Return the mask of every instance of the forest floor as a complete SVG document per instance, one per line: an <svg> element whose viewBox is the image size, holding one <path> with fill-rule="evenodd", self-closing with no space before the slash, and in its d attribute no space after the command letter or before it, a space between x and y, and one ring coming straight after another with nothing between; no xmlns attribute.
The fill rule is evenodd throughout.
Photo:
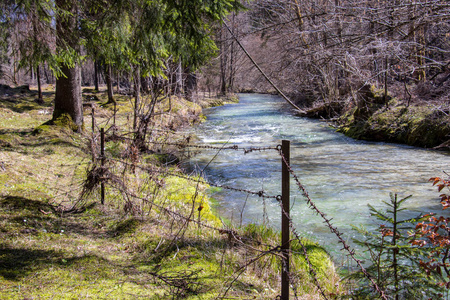
<svg viewBox="0 0 450 300"><path fill-rule="evenodd" d="M0 95L0 299L183 299L274 299L279 293L280 261L276 246L280 243L278 233L269 228L253 225L238 227L223 222L211 206L210 187L200 181L189 180L175 164L167 164L167 159L181 156L169 143L178 143L187 138L177 133L176 129L202 120L200 105L177 98L163 100L155 110L157 116L152 125L153 132L161 132L153 149L145 153L137 153L127 136L132 118L131 97L116 95L118 113L114 122L114 105L103 105L106 101L105 93L86 88L82 94L95 108L95 133L91 133L91 108L85 110L85 129L83 133L74 133L68 128L42 125L52 117L53 86L49 86L44 93L44 104L35 102L36 92L25 89L4 89ZM320 246L305 240L311 262L317 273L317 279L328 295L339 294L340 282L330 258ZM293 243L292 282L299 299L319 299L320 295L310 275L299 245ZM107 128L106 155L108 159L103 173L99 173L100 160L91 156L98 151L98 130L101 126ZM201 106L220 105L222 100L201 98ZM105 205L100 204L100 183L104 180L106 187Z"/></svg>

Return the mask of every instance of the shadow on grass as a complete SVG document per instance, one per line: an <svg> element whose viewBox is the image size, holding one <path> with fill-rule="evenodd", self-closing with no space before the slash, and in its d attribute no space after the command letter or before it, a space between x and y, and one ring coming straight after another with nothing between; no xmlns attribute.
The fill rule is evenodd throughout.
<svg viewBox="0 0 450 300"><path fill-rule="evenodd" d="M114 216L103 215L99 214L94 216L85 217L83 212L77 214L69 213L63 213L59 211L53 206L41 201L29 199L18 196L5 196L0 198L0 216L16 230L22 234L36 234L40 232L59 234L79 235L96 239L105 239L115 237L119 237L125 234L134 232L142 221L132 218L117 222L116 226L108 230L98 225L102 223L109 222L114 219ZM89 210L95 210L96 202L85 207ZM2 227L2 222L0 222L0 232L8 232L8 229Z"/></svg>
<svg viewBox="0 0 450 300"><path fill-rule="evenodd" d="M33 110L39 110L39 109L52 107L51 101L47 101L43 103L38 103L37 98L38 92L30 90L28 86L21 86L13 88L4 85L0 85L0 107L6 108L11 110L15 112L22 113ZM43 97L48 98L52 96L52 92L43 92Z"/></svg>
<svg viewBox="0 0 450 300"><path fill-rule="evenodd" d="M47 141L41 141L37 143L21 143L22 146L27 147L38 147L51 145L58 146L62 146L78 148L81 146L75 144L68 141L66 141L60 138L52 138L54 139L50 139Z"/></svg>
<svg viewBox="0 0 450 300"><path fill-rule="evenodd" d="M18 135L22 137L26 135L31 133L33 131L30 129L24 129L20 130L14 129L0 129L0 135L9 134L11 134Z"/></svg>
<svg viewBox="0 0 450 300"><path fill-rule="evenodd" d="M55 126L55 131L53 132L46 133L46 135L41 135L35 128L18 130L14 129L0 129L0 146L1 150L17 152L26 154L30 151L24 151L24 149L19 146L27 148L29 147L36 148L34 147L55 146L80 148L80 146L73 142L69 141L58 135L57 129Z"/></svg>
<svg viewBox="0 0 450 300"><path fill-rule="evenodd" d="M42 213L42 210L55 212L54 207L41 201L33 200L26 198L18 196L5 196L0 199L0 206L8 208L10 210L19 210L22 212L41 213Z"/></svg>
<svg viewBox="0 0 450 300"><path fill-rule="evenodd" d="M34 272L52 267L72 269L74 268L79 272L84 273L93 277L97 277L108 278L113 276L114 271L124 272L121 266L114 264L102 258L95 255L86 255L74 257L69 257L60 252L52 250L47 250L23 248L15 248L10 245L4 244L0 244L0 276L8 280L17 281L25 277Z"/></svg>
<svg viewBox="0 0 450 300"><path fill-rule="evenodd" d="M36 268L45 264L50 264L62 256L54 251L19 248L14 248L8 245L2 244L0 247L0 276L9 280L20 280L21 278L26 276Z"/></svg>
<svg viewBox="0 0 450 300"><path fill-rule="evenodd" d="M61 216L54 207L41 201L33 200L17 196L8 196L0 198L0 216L2 215L22 233L36 233L40 231L57 234L63 233L66 234L78 234L90 237L101 238L102 236L97 230L85 222L64 216ZM0 224L0 231L7 232L7 230L2 228Z"/></svg>
<svg viewBox="0 0 450 300"><path fill-rule="evenodd" d="M11 110L17 113L23 113L28 112L34 110L48 109L54 106L52 103L47 101L42 104L38 103L33 99L32 95L20 95L22 96L17 96L10 98L4 99L6 98L0 98L0 107Z"/></svg>
<svg viewBox="0 0 450 300"><path fill-rule="evenodd" d="M116 281L115 286L122 284L126 281L131 282L142 288L147 288L150 282L159 288L164 287L165 293L165 297L156 299L180 299L185 298L189 295L195 295L200 293L206 289L202 282L201 269L185 270L173 272L143 271L136 269L133 265L115 263L96 255L85 255L74 257L68 257L60 252L54 251L20 248L15 248L10 245L4 244L0 244L0 276L7 280L16 282L33 275L35 273L47 278L52 278L52 280L60 280L59 286L66 284L70 286L69 282L65 283L68 277L72 280L80 280L89 283L104 279L112 282ZM104 289L111 289L107 282ZM37 278L31 280L38 280L42 284L46 283ZM175 295L175 297L169 297Z"/></svg>

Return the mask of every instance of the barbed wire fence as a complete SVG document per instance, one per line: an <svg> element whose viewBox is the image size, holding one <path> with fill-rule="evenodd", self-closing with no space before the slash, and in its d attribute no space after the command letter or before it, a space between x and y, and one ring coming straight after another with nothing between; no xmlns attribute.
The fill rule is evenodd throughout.
<svg viewBox="0 0 450 300"><path fill-rule="evenodd" d="M197 197L198 185L202 184L241 193L248 196L256 196L264 199L276 199L280 205L282 218L287 219L289 243L294 240L298 242L302 250L302 254L308 266L311 278L323 299L328 299L326 289L320 284L317 273L311 261L307 250L289 213L283 204L282 195L270 195L264 190L250 190L231 186L212 183L203 179L203 173L206 167L199 174L189 175L171 171L167 168L144 164L131 155L129 160L114 157L104 153L105 140L117 140L133 142L132 132L119 135L115 123L116 108L113 115L108 118L114 118L113 124L105 131L95 122L94 109L92 107L92 133L90 148L92 152L92 167L88 172L91 186L84 186L82 194L91 189L96 185L102 186L101 203L105 202L104 185L107 184L120 192L126 200L127 205L131 208L135 199L158 209L162 213L174 220L183 221L183 225L174 237L172 243L181 235L183 235L189 224L194 224L200 228L207 228L228 236L229 240L257 251L257 255L239 268L233 277L228 280L226 287L219 299L224 299L233 285L249 266L268 255L273 255L281 258L284 263L292 253L292 249L282 249L284 245L267 245L267 250L256 249L241 239L237 232L229 226L223 224L220 228L200 219L201 206L198 207L198 219L195 218L195 197ZM282 165L293 179L298 190L309 208L323 219L324 224L342 245L341 251L345 251L371 283L373 288L382 299L388 299L385 293L366 270L356 255L355 250L345 241L337 227L332 224L331 219L327 218L325 213L316 206L290 164L281 145L260 147L243 147L236 145L223 144L222 146L200 145L190 143L189 137L182 142L158 141L146 141L149 145L163 147L175 147L183 151L198 150L217 150L210 162L223 151L235 151L240 152L244 155L255 152L273 151L279 155ZM138 169L150 175L148 179L161 186L164 177L171 176L193 182L197 185L195 194L190 211L186 214L161 204L150 197L131 191L127 186L112 170L114 166L121 166L123 175L127 169L133 171ZM283 300L289 300L289 287L292 288L296 299L298 298L297 291L293 279L296 275L294 270L289 269L289 259L286 266L283 262L281 272L286 274L288 290L287 294L282 292L277 298ZM106 120L100 125L108 125L110 121ZM81 202L82 196L74 206ZM286 283L281 282L282 288Z"/></svg>

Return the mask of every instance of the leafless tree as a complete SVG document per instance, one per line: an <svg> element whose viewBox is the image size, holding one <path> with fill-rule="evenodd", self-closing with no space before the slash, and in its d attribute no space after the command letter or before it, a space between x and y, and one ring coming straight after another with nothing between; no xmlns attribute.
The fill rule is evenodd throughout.
<svg viewBox="0 0 450 300"><path fill-rule="evenodd" d="M404 86L415 86L426 82L435 87L448 79L450 59L450 5L449 1L403 0L388 1L348 0L320 1L310 0L256 0L251 3L245 17L237 16L241 20L248 20L239 26L239 35L257 61L283 89L299 100L303 99L305 106L316 100L329 103L346 100L358 103L361 92L369 87L380 90L384 96L379 99L387 104L390 98L389 94ZM240 83L249 82L249 78L259 78L247 68L236 75ZM254 85L257 89L264 91L264 87L258 87L261 81L256 79Z"/></svg>

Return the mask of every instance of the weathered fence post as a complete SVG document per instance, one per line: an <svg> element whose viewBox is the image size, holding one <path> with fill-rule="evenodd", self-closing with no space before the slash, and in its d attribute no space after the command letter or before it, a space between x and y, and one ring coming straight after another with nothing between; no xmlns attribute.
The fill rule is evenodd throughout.
<svg viewBox="0 0 450 300"><path fill-rule="evenodd" d="M116 110L117 112L116 107L116 101L114 101L114 109L113 120L113 124L115 128L116 122Z"/></svg>
<svg viewBox="0 0 450 300"><path fill-rule="evenodd" d="M91 144L92 152L92 161L94 164L95 160L96 154L95 152L96 148L95 139L95 109L93 104L91 104L91 108L92 124L92 140Z"/></svg>
<svg viewBox="0 0 450 300"><path fill-rule="evenodd" d="M95 108L93 104L91 104L91 109L92 125L92 136L94 136L95 130Z"/></svg>
<svg viewBox="0 0 450 300"><path fill-rule="evenodd" d="M288 166L290 162L290 141L286 140L282 140L282 149L281 147L282 155L282 221L281 225L282 233L281 246L281 250L283 257L282 261L281 284L281 300L289 300L289 271L290 239L290 228L289 224L290 220L290 175L289 171Z"/></svg>
<svg viewBox="0 0 450 300"><path fill-rule="evenodd" d="M103 176L104 170L103 170L105 162L105 156L104 152L105 144L105 136L104 129L102 126L101 131L101 151L100 149L101 161L102 176L101 185L101 204L104 204L105 196L105 188L103 180Z"/></svg>

